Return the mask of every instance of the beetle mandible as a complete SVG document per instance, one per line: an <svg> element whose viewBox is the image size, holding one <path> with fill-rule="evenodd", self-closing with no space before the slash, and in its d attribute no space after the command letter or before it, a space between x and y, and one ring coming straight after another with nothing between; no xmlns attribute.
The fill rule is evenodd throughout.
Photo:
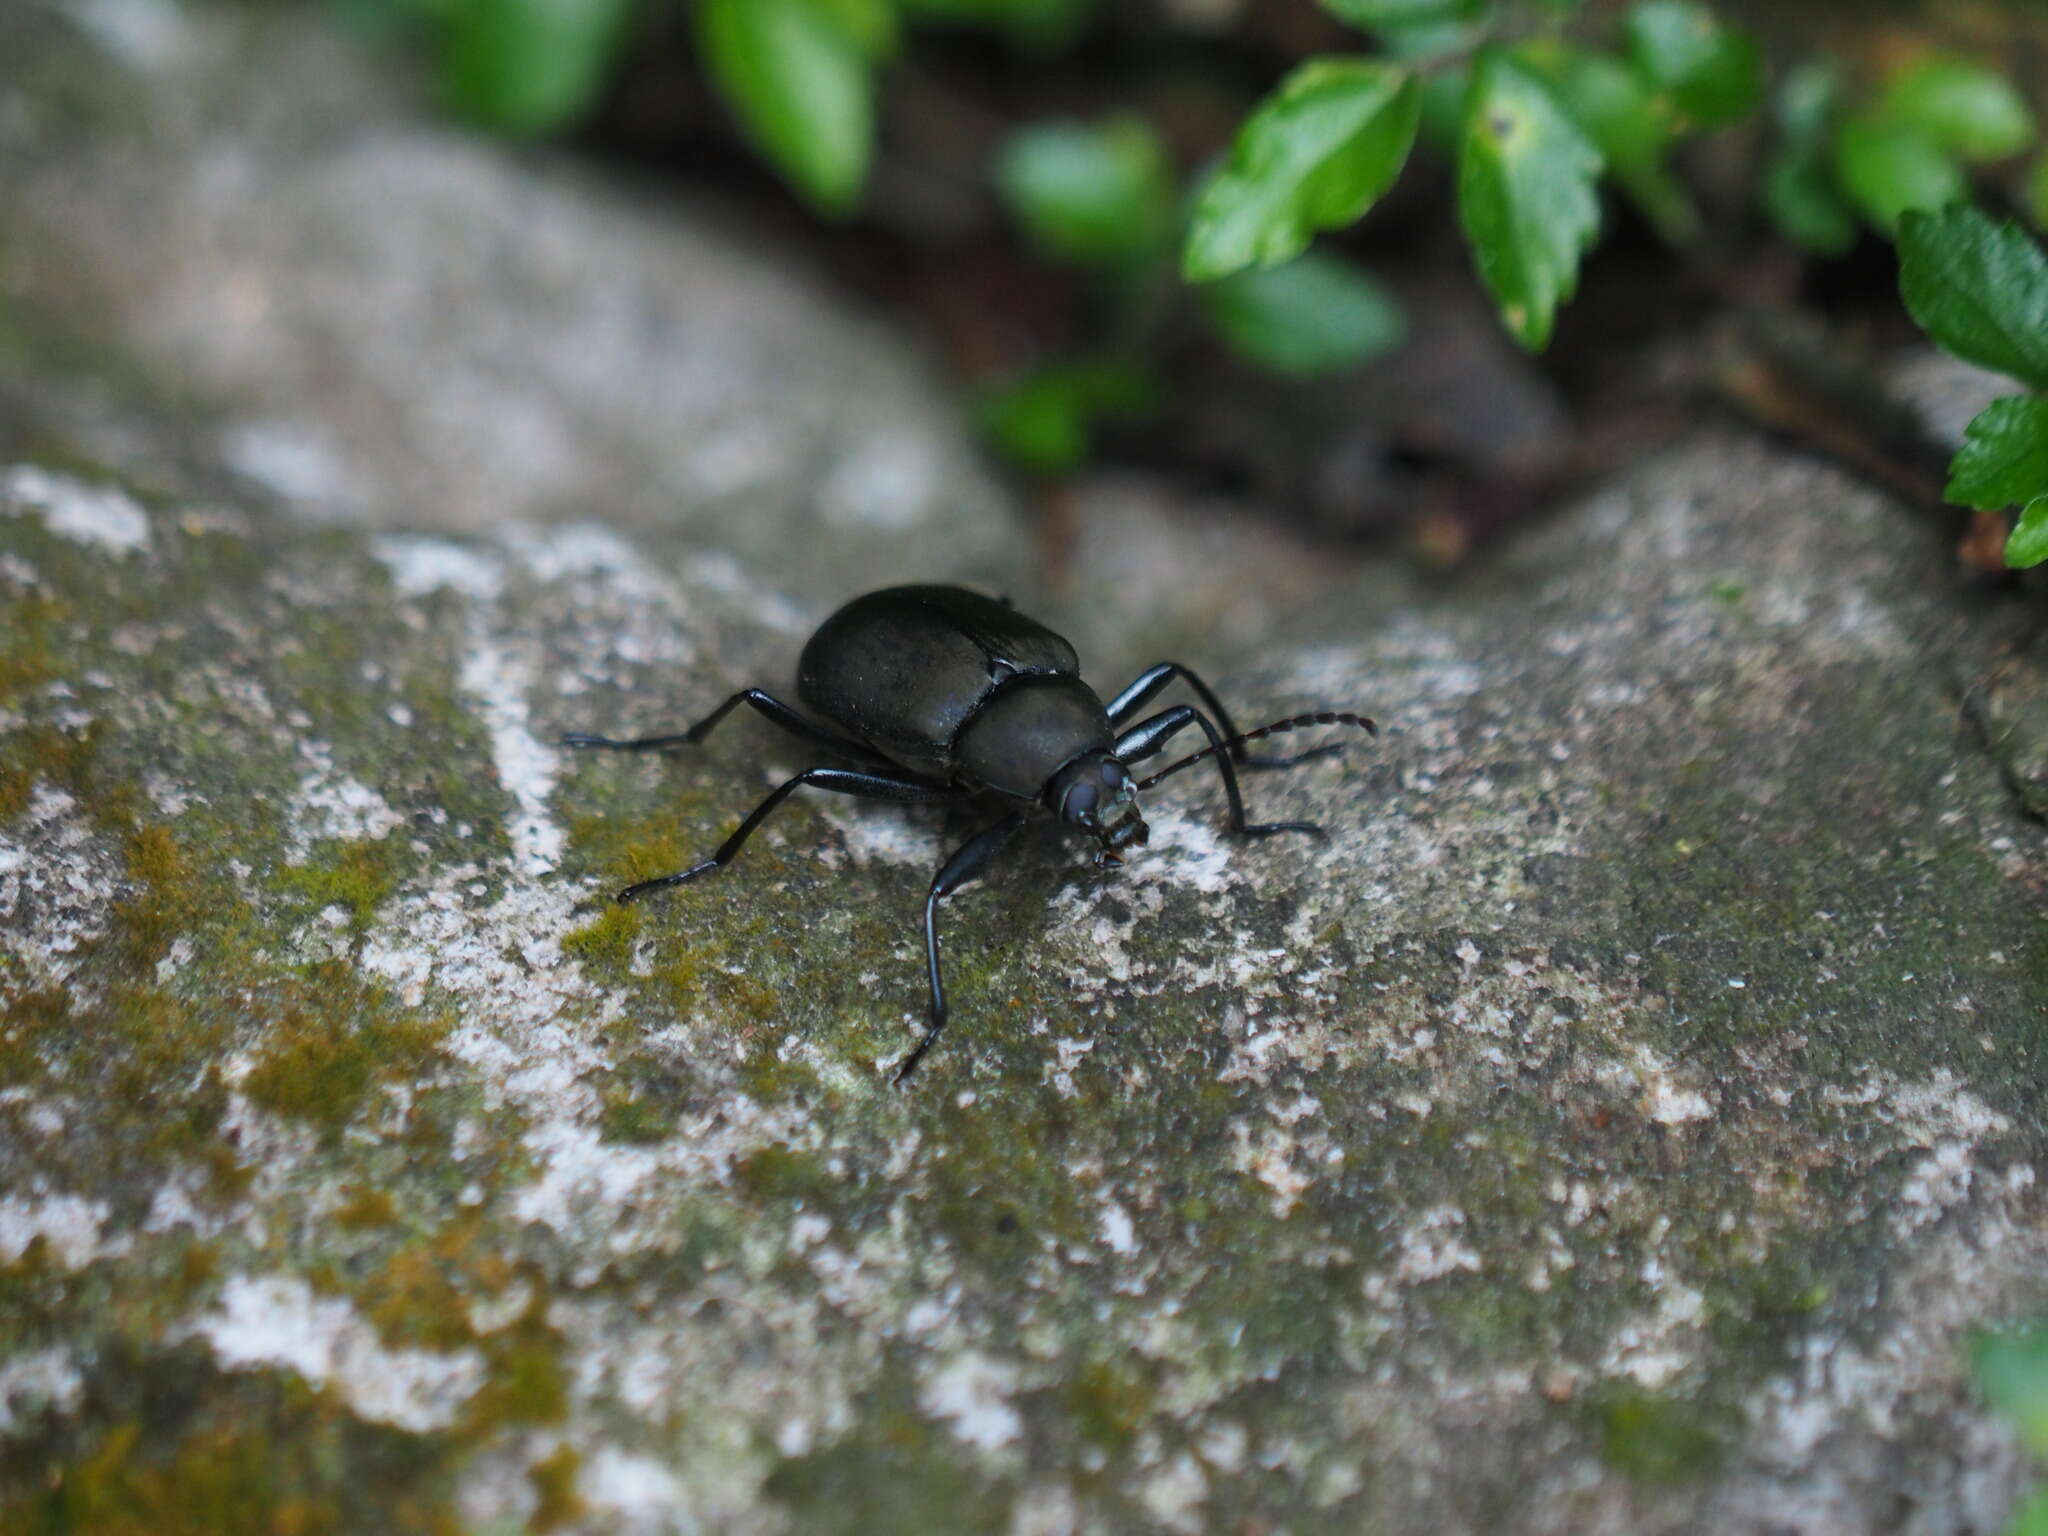
<svg viewBox="0 0 2048 1536"><path fill-rule="evenodd" d="M1342 749L1333 744L1285 757L1252 757L1246 742L1308 725L1347 725L1375 733L1374 722L1360 715L1329 711L1292 716L1241 734L1208 684L1177 662L1161 662L1142 673L1106 704L1083 680L1070 642L1002 602L959 587L915 584L856 597L827 619L803 648L797 695L823 725L759 688L742 689L682 733L620 740L578 732L563 736L566 747L664 751L697 743L742 703L792 734L857 766L811 766L777 786L712 854L685 870L625 887L614 898L623 903L722 869L781 802L801 786L896 802L953 803L979 798L1008 802L1009 810L954 851L931 882L923 911L930 998L930 1026L893 1075L901 1083L936 1042L948 1018L936 917L939 900L978 877L1037 807L1097 841L1096 864L1118 864L1120 853L1149 839L1136 794L1205 758L1215 761L1227 798L1229 830L1246 838L1289 832L1324 835L1313 822L1247 822L1235 769L1283 768ZM1209 745L1142 780L1128 771L1189 726L1199 726ZM1209 712L1183 704L1133 719L1176 679L1186 682Z"/></svg>

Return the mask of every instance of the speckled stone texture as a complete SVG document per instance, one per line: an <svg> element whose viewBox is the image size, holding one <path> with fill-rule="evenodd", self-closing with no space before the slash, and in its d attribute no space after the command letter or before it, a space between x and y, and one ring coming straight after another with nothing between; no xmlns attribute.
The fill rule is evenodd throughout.
<svg viewBox="0 0 2048 1536"><path fill-rule="evenodd" d="M917 912L930 871L971 821L800 797L717 880L623 911L605 893L700 855L805 751L749 717L665 761L565 754L561 730L672 727L749 682L784 686L807 628L858 585L898 576L980 577L1029 595L1022 534L914 358L792 266L674 211L422 127L302 22L200 15L142 39L15 14L0 68L6 283L0 378L0 1528L520 1531L1996 1532L2029 1475L2013 1437L1972 1399L1958 1351L1971 1326L2048 1307L2041 1190L2044 838L1967 708L1974 689L2027 668L2025 609L1958 581L1942 546L1902 509L1820 464L1707 425L1455 583L1423 586L1294 546L1262 523L1122 483L1086 492L1076 579L1041 603L1106 688L1163 655L1198 666L1246 716L1350 705L1380 718L1379 744L1249 784L1256 814L1325 821L1328 845L1230 842L1214 784L1190 773L1154 797L1152 846L1108 874L1048 831L952 903L954 1030L906 1091L886 1079L922 1022ZM746 424L744 453L691 414L700 334ZM557 433L546 472L491 435L502 407ZM616 317L614 281L668 320L659 346ZM873 497L835 501L863 444L879 455ZM318 131L257 133L298 90ZM143 250L120 222L180 208ZM454 271L464 230L505 258Z"/></svg>

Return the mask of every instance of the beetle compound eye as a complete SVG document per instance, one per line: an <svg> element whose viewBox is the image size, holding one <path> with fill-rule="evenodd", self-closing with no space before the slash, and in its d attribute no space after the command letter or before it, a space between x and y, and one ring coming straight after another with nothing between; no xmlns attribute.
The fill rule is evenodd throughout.
<svg viewBox="0 0 2048 1536"><path fill-rule="evenodd" d="M1062 819L1074 824L1087 825L1094 823L1100 797L1097 787L1091 783L1083 782L1074 785L1069 789L1062 803L1061 812Z"/></svg>

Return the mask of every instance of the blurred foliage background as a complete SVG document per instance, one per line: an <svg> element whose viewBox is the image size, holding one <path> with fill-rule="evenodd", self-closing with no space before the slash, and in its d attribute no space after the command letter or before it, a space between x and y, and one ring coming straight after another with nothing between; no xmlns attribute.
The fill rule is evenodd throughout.
<svg viewBox="0 0 2048 1536"><path fill-rule="evenodd" d="M2048 161L2040 137L2048 10L2036 0L1805 0L492 0L331 0L363 44L425 59L450 114L507 140L553 142L732 199L933 342L956 371L990 446L1036 486L1055 529L1065 478L1092 465L1135 465L1264 502L1337 539L1388 538L1432 562L1455 563L1569 487L1652 443L1711 401L1815 440L1934 510L1943 505L1945 455L1873 389L1870 357L1913 336L1891 242L1907 213L1970 202L2038 229L2048 221ZM2011 508L1956 521L1965 560L1999 567Z"/></svg>

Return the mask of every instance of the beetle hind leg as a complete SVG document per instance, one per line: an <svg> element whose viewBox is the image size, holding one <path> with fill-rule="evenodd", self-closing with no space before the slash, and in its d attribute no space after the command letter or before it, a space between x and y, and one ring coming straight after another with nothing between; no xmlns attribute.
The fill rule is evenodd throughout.
<svg viewBox="0 0 2048 1536"><path fill-rule="evenodd" d="M731 861L768 816L796 789L807 786L859 797L910 803L939 802L958 798L961 792L949 786L900 775L889 775L821 766L809 768L785 781L756 806L717 850L686 870L629 885L618 892L614 900L624 904L656 890L682 884L722 868Z"/></svg>
<svg viewBox="0 0 2048 1536"><path fill-rule="evenodd" d="M825 728L761 688L747 688L733 694L709 714L682 732L621 740L583 732L564 733L560 744L573 748L636 751L664 751L700 744L726 716L743 703L791 735L860 762L891 766L876 750Z"/></svg>

